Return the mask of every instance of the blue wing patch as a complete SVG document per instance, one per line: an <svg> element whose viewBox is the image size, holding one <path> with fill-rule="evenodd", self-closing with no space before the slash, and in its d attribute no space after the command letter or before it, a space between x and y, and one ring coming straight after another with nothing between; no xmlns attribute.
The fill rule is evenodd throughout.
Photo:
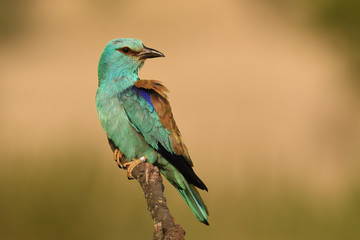
<svg viewBox="0 0 360 240"><path fill-rule="evenodd" d="M148 92L142 89L138 88L134 86L135 87L132 87L138 95L142 96L150 105L154 108L153 104L151 100L151 98Z"/></svg>

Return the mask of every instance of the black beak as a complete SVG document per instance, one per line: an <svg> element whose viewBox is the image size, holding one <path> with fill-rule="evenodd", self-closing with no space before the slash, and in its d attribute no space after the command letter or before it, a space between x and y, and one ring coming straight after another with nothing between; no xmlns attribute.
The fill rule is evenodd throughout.
<svg viewBox="0 0 360 240"><path fill-rule="evenodd" d="M143 50L138 54L139 60L147 59L148 58L164 57L166 56L162 53L154 49L149 48L144 46Z"/></svg>

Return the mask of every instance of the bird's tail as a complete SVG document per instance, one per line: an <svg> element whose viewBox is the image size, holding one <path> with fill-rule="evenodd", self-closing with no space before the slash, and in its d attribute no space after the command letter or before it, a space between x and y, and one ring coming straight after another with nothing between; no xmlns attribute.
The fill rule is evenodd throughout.
<svg viewBox="0 0 360 240"><path fill-rule="evenodd" d="M197 190L194 185L185 183L187 184L187 186L185 190L176 188L180 194L189 206L192 211L198 220L203 223L207 225L209 225L208 218L208 211L206 206Z"/></svg>
<svg viewBox="0 0 360 240"><path fill-rule="evenodd" d="M194 185L188 183L181 173L174 167L172 165L168 164L165 169L160 169L161 172L167 179L177 190L186 202L198 220L199 221L209 226L208 218L209 214L206 206L199 193ZM172 167L174 169L168 169Z"/></svg>

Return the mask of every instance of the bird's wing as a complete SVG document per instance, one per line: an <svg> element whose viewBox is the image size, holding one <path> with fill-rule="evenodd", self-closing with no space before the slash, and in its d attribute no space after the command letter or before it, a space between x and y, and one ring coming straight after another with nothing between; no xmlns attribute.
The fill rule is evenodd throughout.
<svg viewBox="0 0 360 240"><path fill-rule="evenodd" d="M128 117L133 127L143 135L147 143L160 152L174 156L178 156L186 160L189 165L193 166L187 149L181 138L180 132L175 122L167 96L164 92L168 92L167 88L158 81L152 80L138 80L133 87L129 88L120 94L119 98L122 103Z"/></svg>
<svg viewBox="0 0 360 240"><path fill-rule="evenodd" d="M184 176L187 181L192 184L201 189L207 190L207 187L195 173L192 168L193 164L189 156L188 151L185 145L182 141L180 133L173 116L169 102L165 93L168 90L160 82L152 80L138 80L135 85L120 93L119 98L132 125L144 138L146 142L159 152L164 158ZM185 187L179 183L177 177L173 178L170 174L177 174L172 171L162 171L171 182L181 188Z"/></svg>

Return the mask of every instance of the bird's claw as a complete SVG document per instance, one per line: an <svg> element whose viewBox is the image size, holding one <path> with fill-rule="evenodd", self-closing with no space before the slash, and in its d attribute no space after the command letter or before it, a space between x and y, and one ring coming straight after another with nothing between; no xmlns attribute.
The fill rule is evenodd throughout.
<svg viewBox="0 0 360 240"><path fill-rule="evenodd" d="M135 167L140 164L146 161L147 159L147 157L146 156L142 156L138 159L134 159L133 161L125 163L124 165L123 163L123 167L126 168L127 166L127 177L130 181L130 179L134 179L133 175L132 177L132 172Z"/></svg>
<svg viewBox="0 0 360 240"><path fill-rule="evenodd" d="M120 160L123 158L123 155L117 147L114 152L114 159L117 163L119 167L120 168L124 168L124 166L121 162Z"/></svg>

